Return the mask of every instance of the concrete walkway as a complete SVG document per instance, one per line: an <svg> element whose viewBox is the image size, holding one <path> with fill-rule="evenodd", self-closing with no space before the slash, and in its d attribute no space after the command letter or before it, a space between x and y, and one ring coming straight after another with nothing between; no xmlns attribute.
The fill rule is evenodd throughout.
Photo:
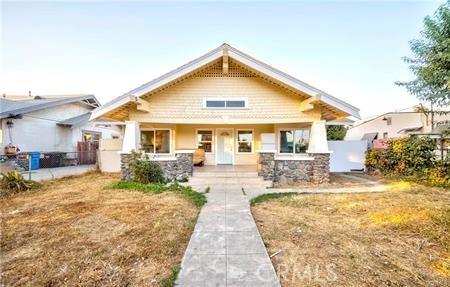
<svg viewBox="0 0 450 287"><path fill-rule="evenodd" d="M210 191L206 194L208 201L201 211L194 231L182 261L181 268L176 284L182 286L281 286L252 216L249 204L250 199L262 194L290 192L303 193L340 193L381 192L387 190L387 186L376 182L351 175L343 175L348 179L365 184L365 186L320 188L315 187L298 189L281 189L267 188L272 184L258 177L254 167L239 167L216 167L211 169L197 168L188 184L198 191L202 191L210 186Z"/></svg>
<svg viewBox="0 0 450 287"><path fill-rule="evenodd" d="M72 166L53 168L45 168L34 170L32 171L31 178L33 180L39 181L44 180L49 180L59 178L66 176L83 174L84 173L95 169L95 165L80 165L78 166ZM27 179L29 178L28 172L23 173L23 177Z"/></svg>
<svg viewBox="0 0 450 287"><path fill-rule="evenodd" d="M268 183L257 177L255 172L241 172L237 178L235 172L221 174L215 173L201 175L201 178L193 178L190 183L196 190L201 190L206 187L205 182L210 186L210 190L207 194L208 202L203 208L183 259L180 273L176 282L177 286L281 286L250 211L249 201L250 197L247 192L260 190L264 190Z"/></svg>

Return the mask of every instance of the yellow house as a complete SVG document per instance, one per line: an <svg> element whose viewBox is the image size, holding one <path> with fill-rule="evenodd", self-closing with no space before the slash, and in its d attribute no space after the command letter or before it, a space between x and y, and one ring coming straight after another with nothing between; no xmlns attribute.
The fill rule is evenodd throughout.
<svg viewBox="0 0 450 287"><path fill-rule="evenodd" d="M92 119L101 118L122 122L126 125L122 151L125 155L132 150L141 150L152 155L153 159L161 161L175 160L177 155L188 154L197 149L204 149L206 154L205 165L252 165L256 167L258 163L264 166L261 154L271 154L270 160L285 161L314 162L314 155L329 153L325 133L325 122L350 116L359 117L359 110L351 105L288 75L224 43L219 47L196 59L111 101L93 112Z"/></svg>

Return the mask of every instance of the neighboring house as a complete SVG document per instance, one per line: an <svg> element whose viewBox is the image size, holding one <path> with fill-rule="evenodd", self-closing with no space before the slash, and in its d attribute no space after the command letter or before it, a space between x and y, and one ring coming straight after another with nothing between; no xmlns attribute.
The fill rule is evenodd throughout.
<svg viewBox="0 0 450 287"><path fill-rule="evenodd" d="M201 148L206 151L206 165L253 165L259 169L261 175L276 181L326 181L328 177L328 161L330 151L327 144L325 122L352 116L359 118L359 110L353 106L278 70L226 44L224 44L210 52L178 68L115 99L93 112L92 119L103 118L124 122L126 126L122 148L122 172L127 176L126 166L127 154L133 150L142 150L153 156L152 160L160 162L167 176L172 177L178 173L191 174L193 166L189 166L189 155L193 150ZM180 171L180 158L187 158L185 165L187 171ZM177 161L178 165L169 164Z"/></svg>
<svg viewBox="0 0 450 287"><path fill-rule="evenodd" d="M107 127L95 126L94 122L89 122L92 110L100 106L98 100L92 95L71 95L49 96L11 96L3 95L0 99L1 153L3 154L6 146L17 146L21 152L74 152L77 148L77 142L82 141L96 141L102 138L111 138L121 136L121 132L119 127Z"/></svg>
<svg viewBox="0 0 450 287"><path fill-rule="evenodd" d="M424 134L435 135L442 133L444 129L441 125L437 127L437 123L443 122L445 121L450 122L450 114L444 115L435 113L434 118L435 127L433 131L431 120L431 113L426 114L422 112L390 112L359 123L348 129L345 140L359 140L364 139L371 143L373 140L395 138L413 134Z"/></svg>
<svg viewBox="0 0 450 287"><path fill-rule="evenodd" d="M447 157L450 149L450 113L434 113L433 121L430 113L416 112L390 112L371 119L367 120L348 129L345 139L346 141L355 140L366 140L369 147L381 148L385 148L388 139L401 137L409 135L422 136L429 136L437 140L436 153L437 157L443 159Z"/></svg>

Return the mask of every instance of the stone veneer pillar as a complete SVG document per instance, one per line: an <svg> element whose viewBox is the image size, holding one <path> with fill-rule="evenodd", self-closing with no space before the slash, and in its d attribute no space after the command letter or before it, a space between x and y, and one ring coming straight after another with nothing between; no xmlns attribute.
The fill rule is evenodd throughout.
<svg viewBox="0 0 450 287"><path fill-rule="evenodd" d="M190 176L194 175L193 174L193 151L191 152L176 152L176 154L178 165L180 165L180 170L181 170L183 174L187 174Z"/></svg>
<svg viewBox="0 0 450 287"><path fill-rule="evenodd" d="M132 176L131 171L129 167L130 160L131 158L131 154L129 153L121 153L120 156L120 168L122 179L123 181L127 181L132 179Z"/></svg>
<svg viewBox="0 0 450 287"><path fill-rule="evenodd" d="M273 180L275 176L275 158L274 160L275 153L273 152L259 152L259 159L258 161L260 165L260 170L258 171L258 175L263 177L265 181L266 180Z"/></svg>
<svg viewBox="0 0 450 287"><path fill-rule="evenodd" d="M312 162L312 182L316 183L317 184L327 183L331 180L329 175L330 171L330 153L318 153L316 154L310 154L315 158Z"/></svg>
<svg viewBox="0 0 450 287"><path fill-rule="evenodd" d="M193 175L193 152L179 152L181 153L176 153L176 157L171 159L167 159L149 160L156 162L160 166L162 171L165 178L170 181L177 180L181 180L188 177ZM120 168L123 181L133 180L133 175L130 169L130 165L131 153L120 153Z"/></svg>

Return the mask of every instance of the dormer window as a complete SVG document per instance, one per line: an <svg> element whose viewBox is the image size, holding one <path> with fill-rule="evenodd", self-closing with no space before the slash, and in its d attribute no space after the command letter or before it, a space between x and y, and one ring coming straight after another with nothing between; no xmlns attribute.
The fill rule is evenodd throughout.
<svg viewBox="0 0 450 287"><path fill-rule="evenodd" d="M212 109L243 109L248 108L248 99L246 98L204 98L203 103L203 108Z"/></svg>

